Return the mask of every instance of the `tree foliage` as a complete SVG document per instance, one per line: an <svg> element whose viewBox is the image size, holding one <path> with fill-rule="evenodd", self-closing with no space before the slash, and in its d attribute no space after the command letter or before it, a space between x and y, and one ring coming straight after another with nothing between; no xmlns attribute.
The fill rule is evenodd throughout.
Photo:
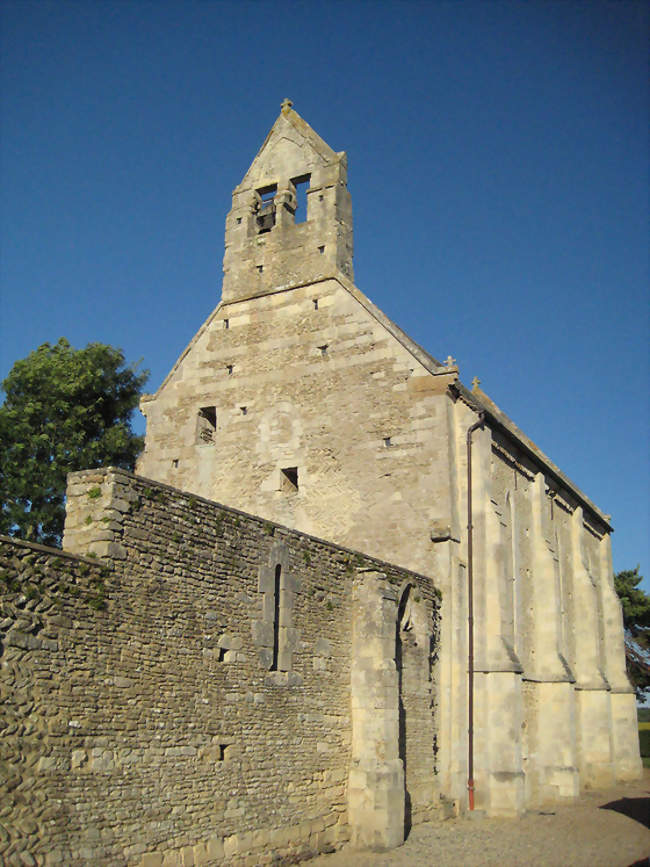
<svg viewBox="0 0 650 867"><path fill-rule="evenodd" d="M621 601L625 634L626 663L628 675L635 689L638 701L643 701L650 686L650 597L638 587L643 578L639 573L638 565L634 570L627 570L617 573L614 578L616 591Z"/></svg>
<svg viewBox="0 0 650 867"><path fill-rule="evenodd" d="M130 415L138 403L141 390L148 377L148 371L139 371L136 365L126 366L122 350L98 343L91 343L83 349L75 350L64 337L54 345L43 344L26 358L16 362L2 385L6 398L0 409L0 532L49 545L60 545L63 528L66 476L69 471L110 465L132 469L143 444L143 438L133 434Z"/></svg>

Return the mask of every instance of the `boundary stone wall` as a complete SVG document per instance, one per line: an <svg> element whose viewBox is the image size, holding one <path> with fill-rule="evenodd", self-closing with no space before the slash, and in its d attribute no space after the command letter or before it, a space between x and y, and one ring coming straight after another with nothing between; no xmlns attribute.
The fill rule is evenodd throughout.
<svg viewBox="0 0 650 867"><path fill-rule="evenodd" d="M85 742L83 731L97 701L98 683L93 683L94 674L92 646L96 644L96 627L105 621L104 604L111 578L110 572L98 562L41 546L0 537L0 790L0 863L15 865L43 863L62 863L62 852L75 824L70 805L79 795L73 782L84 763L87 772L99 773L103 755L102 738L98 731L90 749L79 749ZM84 858L85 846L80 840L77 851L78 862ZM99 831L89 830L88 841ZM70 797L64 796L72 782ZM97 803L91 811L101 809Z"/></svg>
<svg viewBox="0 0 650 867"><path fill-rule="evenodd" d="M371 572L392 586L414 586L436 634L438 595L428 578L122 471L112 469L71 474L63 552L2 538L0 542L0 663L2 667L3 765L11 795L0 815L0 860L8 864L118 864L153 865L281 863L335 848L350 838L347 787L351 756L351 601L354 579Z"/></svg>

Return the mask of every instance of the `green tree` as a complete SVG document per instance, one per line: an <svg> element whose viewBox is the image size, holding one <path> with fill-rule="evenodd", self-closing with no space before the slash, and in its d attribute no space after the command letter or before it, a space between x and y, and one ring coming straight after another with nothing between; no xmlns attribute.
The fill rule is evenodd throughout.
<svg viewBox="0 0 650 867"><path fill-rule="evenodd" d="M100 343L91 343L83 349L75 350L64 337L54 345L43 344L26 358L16 362L1 387L7 397L0 409L0 533L59 547L63 530L66 477L69 471L112 465L132 470L144 438L134 435L131 426L131 415L138 402L141 390L148 377L148 371L138 371L138 365L125 366L123 351Z"/></svg>
<svg viewBox="0 0 650 867"><path fill-rule="evenodd" d="M621 600L625 633L626 664L627 671L639 701L644 701L646 691L650 688L650 597L638 587L643 578L639 573L638 565L634 570L627 570L617 573L614 578L616 592Z"/></svg>

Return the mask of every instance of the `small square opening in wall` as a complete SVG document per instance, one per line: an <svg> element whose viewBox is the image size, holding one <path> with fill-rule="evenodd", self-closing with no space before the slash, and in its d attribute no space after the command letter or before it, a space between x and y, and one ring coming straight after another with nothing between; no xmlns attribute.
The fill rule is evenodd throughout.
<svg viewBox="0 0 650 867"><path fill-rule="evenodd" d="M200 412L201 417L205 419L211 426L215 430L217 421L216 414L216 406L209 406L207 407L201 407Z"/></svg>
<svg viewBox="0 0 650 867"><path fill-rule="evenodd" d="M320 352L321 356L325 356L328 350L328 346L329 345L325 344L320 346L319 345L318 349Z"/></svg>
<svg viewBox="0 0 650 867"><path fill-rule="evenodd" d="M198 442L207 443L213 443L217 425L216 406L208 406L199 409L197 421L197 438Z"/></svg>
<svg viewBox="0 0 650 867"><path fill-rule="evenodd" d="M172 468L177 469L179 465L179 460L177 459L173 459L172 462Z"/></svg>
<svg viewBox="0 0 650 867"><path fill-rule="evenodd" d="M322 255L323 255L325 251L325 247L324 245L320 245L318 248L319 253Z"/></svg>
<svg viewBox="0 0 650 867"><path fill-rule="evenodd" d="M391 447L391 437L389 436L387 437L385 437L383 441L385 447Z"/></svg>
<svg viewBox="0 0 650 867"><path fill-rule="evenodd" d="M298 468L296 467L281 468L281 490L289 492L298 490Z"/></svg>

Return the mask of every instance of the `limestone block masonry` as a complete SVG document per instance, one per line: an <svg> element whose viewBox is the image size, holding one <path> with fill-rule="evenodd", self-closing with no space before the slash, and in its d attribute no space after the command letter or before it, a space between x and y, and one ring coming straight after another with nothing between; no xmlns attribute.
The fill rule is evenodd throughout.
<svg viewBox="0 0 650 867"><path fill-rule="evenodd" d="M381 829L381 804L399 804L400 773L405 774L404 813L417 823L443 798L450 811L470 809L470 784L476 808L506 817L577 795L582 788L641 775L634 693L626 677L621 610L613 588L610 539L612 521L500 410L478 384L466 389L452 357L442 363L422 349L382 313L352 281L353 226L346 157L323 141L287 102L234 194L226 221L223 296L155 394L145 396L140 406L147 418L145 449L136 468L141 474L425 574L442 592L441 630L434 669L440 693L428 756L420 750L430 722L422 710L428 671L425 630L405 630L397 647L403 663L393 670L390 654L367 656L361 638L351 664L359 698L393 690L396 675L404 706L414 705L400 731L402 771L387 752L381 769L363 770L377 732L362 734L350 784L359 795L353 810L369 824L357 839L386 846L398 831L388 819ZM272 563L264 577L265 608L256 626L261 655L271 656ZM294 656L294 615L290 604L282 607L280 659L289 670ZM399 609L403 600L368 596L377 635L382 631L379 610ZM363 796L364 779L382 780L383 794L377 802ZM376 716L386 737L394 722L378 703ZM354 711L352 731L367 732L363 713ZM279 591L291 602L293 591L280 575ZM353 608L366 591L356 587ZM472 599L471 656L469 613L470 590ZM430 772L435 749L437 774ZM301 212L301 189L308 202Z"/></svg>
<svg viewBox="0 0 650 867"><path fill-rule="evenodd" d="M89 470L69 477L64 553L3 539L0 629L7 801L0 815L0 860L9 864L258 864L300 859L348 842L380 850L399 845L414 823L473 808L506 817L575 797L581 789L641 776L634 693L626 677L621 609L613 585L609 519L478 386L464 387L453 357L441 363L415 343L352 283L353 229L346 154L330 148L286 102L234 196L226 221L223 296L155 394L141 399L148 430L136 472Z"/></svg>
<svg viewBox="0 0 650 867"><path fill-rule="evenodd" d="M361 706L371 719L379 706L394 722L377 735L404 785L398 730L400 695L397 682L397 598L406 589L418 598L418 628L436 647L438 595L428 578L118 469L74 473L69 478L64 552L0 538L0 634L5 794L0 822L0 862L8 864L112 865L265 864L299 859L333 849L357 834L358 822L349 799L355 732L354 715ZM393 673L391 700L356 699L351 660L359 581L372 593L390 594L393 622L386 621L386 661ZM433 737L436 694L430 664L421 691L427 725L421 750L429 749ZM383 798L382 755L363 764L376 778L376 800Z"/></svg>

